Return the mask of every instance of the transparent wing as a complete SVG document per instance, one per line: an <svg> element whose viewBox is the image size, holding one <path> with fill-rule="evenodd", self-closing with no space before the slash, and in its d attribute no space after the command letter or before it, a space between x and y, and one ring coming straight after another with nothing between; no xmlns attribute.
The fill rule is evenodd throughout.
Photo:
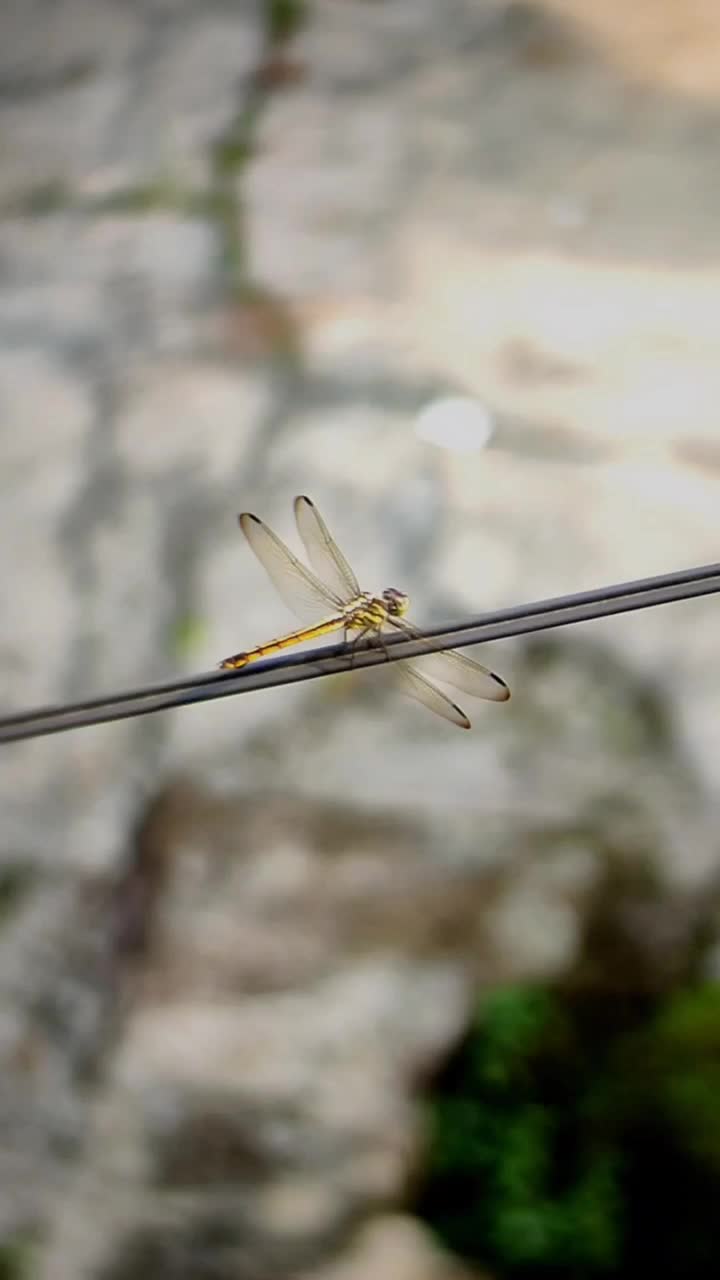
<svg viewBox="0 0 720 1280"><path fill-rule="evenodd" d="M312 573L259 518L249 513L242 513L239 517L239 524L251 548L265 570L283 601L302 622L316 622L329 612L336 613L342 608L344 602Z"/></svg>
<svg viewBox="0 0 720 1280"><path fill-rule="evenodd" d="M355 574L334 541L316 507L307 496L300 496L295 499L294 508L297 527L311 565L315 571L344 602L350 600L362 593Z"/></svg>
<svg viewBox="0 0 720 1280"><path fill-rule="evenodd" d="M404 667L409 666L421 676L448 684L475 697L496 701L506 701L510 696L510 689L500 677L472 659L456 651L446 651L427 654L412 658L401 664ZM410 636L417 638L420 634L414 625L401 618L387 618L388 625Z"/></svg>
<svg viewBox="0 0 720 1280"><path fill-rule="evenodd" d="M470 729L471 724L464 712L443 693L427 680L408 662L399 662L393 666L393 677L398 683L401 691L411 698L419 702L431 711L463 729Z"/></svg>

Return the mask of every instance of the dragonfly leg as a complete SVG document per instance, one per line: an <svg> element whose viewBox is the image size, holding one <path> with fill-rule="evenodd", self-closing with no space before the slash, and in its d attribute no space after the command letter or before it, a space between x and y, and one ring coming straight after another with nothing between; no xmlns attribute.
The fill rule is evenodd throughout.
<svg viewBox="0 0 720 1280"><path fill-rule="evenodd" d="M390 659L389 651L387 646L381 629L378 627L376 634L377 645L381 648L388 663Z"/></svg>
<svg viewBox="0 0 720 1280"><path fill-rule="evenodd" d="M380 627L375 625L368 625L363 628L356 634L350 642L351 660L351 670L353 665L355 652L361 642L370 636L372 644L381 648L386 658L389 658L388 650Z"/></svg>
<svg viewBox="0 0 720 1280"><path fill-rule="evenodd" d="M365 637L372 628L366 627L359 631L348 641L348 631L346 630L345 634L348 645L350 656L350 668L352 671L354 664L355 654L359 644Z"/></svg>
<svg viewBox="0 0 720 1280"><path fill-rule="evenodd" d="M355 653L359 645L366 637L371 636L373 644L381 648L387 660L389 660L389 653L380 627L372 625L368 625L361 630L350 640L349 645L351 660L350 669L353 669Z"/></svg>

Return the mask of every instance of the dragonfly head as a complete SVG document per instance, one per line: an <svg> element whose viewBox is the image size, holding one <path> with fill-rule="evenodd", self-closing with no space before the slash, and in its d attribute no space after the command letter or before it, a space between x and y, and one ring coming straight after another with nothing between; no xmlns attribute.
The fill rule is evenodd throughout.
<svg viewBox="0 0 720 1280"><path fill-rule="evenodd" d="M394 588L387 588L382 592L382 597L388 612L389 616L401 616L405 614L409 605L409 597L403 592Z"/></svg>

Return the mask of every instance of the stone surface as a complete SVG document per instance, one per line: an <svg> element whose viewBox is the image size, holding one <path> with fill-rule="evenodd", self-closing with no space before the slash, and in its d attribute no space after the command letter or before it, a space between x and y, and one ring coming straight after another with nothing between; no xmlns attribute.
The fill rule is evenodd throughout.
<svg viewBox="0 0 720 1280"><path fill-rule="evenodd" d="M345 1257L327 1266L304 1274L314 1280L359 1280L371 1274L379 1280L432 1280L469 1280L471 1273L475 1280L489 1280L488 1276L477 1271L467 1272L447 1256L442 1253L414 1220L397 1215L387 1215L376 1220L357 1233Z"/></svg>
<svg viewBox="0 0 720 1280"><path fill-rule="evenodd" d="M62 0L58 5L37 0L29 5L13 2L3 10L3 50L0 56L0 88L6 101L0 203L9 206L57 201L64 193L74 198L103 196L141 184L180 186L206 184L211 165L211 150L219 135L242 109L262 50L261 0L244 0L240 7L212 0L200 10L188 3L119 6L106 0Z"/></svg>
<svg viewBox="0 0 720 1280"><path fill-rule="evenodd" d="M0 582L0 705L10 711L211 668L222 656L293 625L243 543L235 513L255 509L289 538L293 494L311 493L367 586L405 587L422 622L716 559L719 504L716 164L720 35L712 5L671 0L634 5L490 0L310 0L292 41L271 34L278 8L262 1L115 5L96 0L14 2L0 16ZM555 638L495 645L485 653L514 689L508 707L469 706L475 732L464 736L399 698L381 675L313 682L4 748L0 762L0 1040L4 1123L2 1233L41 1235L38 1266L47 1277L214 1276L442 1275L444 1266L411 1223L375 1214L398 1201L422 1149L415 1094L461 1033L477 987L509 978L563 974L576 962L608 867L651 867L666 905L627 915L652 968L683 947L666 922L712 909L717 860L720 700L714 603L711 598L589 625ZM486 449L459 457L418 439L413 417L437 395L478 396L495 425Z"/></svg>

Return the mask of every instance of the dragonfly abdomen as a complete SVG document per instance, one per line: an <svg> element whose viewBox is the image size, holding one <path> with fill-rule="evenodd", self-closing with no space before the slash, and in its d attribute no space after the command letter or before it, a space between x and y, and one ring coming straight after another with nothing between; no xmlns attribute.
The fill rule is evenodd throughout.
<svg viewBox="0 0 720 1280"><path fill-rule="evenodd" d="M252 662L272 655L292 646L312 640L341 629L349 625L343 613L314 625L294 631L267 643L224 659L219 665L221 669L240 669Z"/></svg>

